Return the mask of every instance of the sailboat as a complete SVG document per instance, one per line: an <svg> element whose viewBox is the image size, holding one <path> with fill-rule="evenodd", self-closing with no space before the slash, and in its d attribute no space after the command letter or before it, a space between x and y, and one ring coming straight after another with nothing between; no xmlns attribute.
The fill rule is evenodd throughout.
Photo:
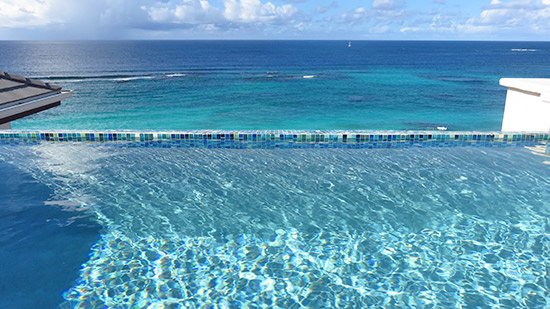
<svg viewBox="0 0 550 309"><path fill-rule="evenodd" d="M350 40L348 43L348 48L351 48L352 46L352 44Z"/></svg>

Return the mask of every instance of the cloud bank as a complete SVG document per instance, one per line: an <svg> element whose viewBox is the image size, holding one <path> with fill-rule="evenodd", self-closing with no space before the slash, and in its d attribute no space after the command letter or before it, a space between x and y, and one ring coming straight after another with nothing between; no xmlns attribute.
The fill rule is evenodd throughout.
<svg viewBox="0 0 550 309"><path fill-rule="evenodd" d="M307 0L83 0L0 0L0 39L188 39L210 38L263 39L283 38L309 39L505 39L546 40L550 39L550 0L491 0L466 2L458 0L433 0L428 4L410 0L369 0L355 1Z"/></svg>

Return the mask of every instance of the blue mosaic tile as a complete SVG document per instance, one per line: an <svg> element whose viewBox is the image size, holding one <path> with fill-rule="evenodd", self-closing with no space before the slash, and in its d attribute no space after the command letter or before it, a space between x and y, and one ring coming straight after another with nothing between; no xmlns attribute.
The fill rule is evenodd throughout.
<svg viewBox="0 0 550 309"><path fill-rule="evenodd" d="M547 143L549 139L550 133L513 133L491 132L469 132L409 131L239 131L218 131L154 132L101 132L97 131L83 132L57 132L23 131L9 130L0 132L0 143L78 142L117 144L123 147L168 147L191 148L225 148L229 149L268 148L367 148L371 149L380 148L439 147L462 147L466 146L483 147L519 147Z"/></svg>

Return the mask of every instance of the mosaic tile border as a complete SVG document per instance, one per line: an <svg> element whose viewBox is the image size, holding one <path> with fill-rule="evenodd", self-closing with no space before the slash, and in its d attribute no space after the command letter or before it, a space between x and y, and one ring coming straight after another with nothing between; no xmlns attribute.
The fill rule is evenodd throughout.
<svg viewBox="0 0 550 309"><path fill-rule="evenodd" d="M6 130L0 132L0 143L5 144L37 143L50 142L78 142L111 144L126 147L171 147L194 148L232 148L237 149L260 148L266 149L279 148L395 148L418 147L454 147L463 146L496 147L531 146L543 144L548 144L550 132L516 133L469 131L444 132L440 131L234 131L210 130L157 132L151 131L29 131Z"/></svg>

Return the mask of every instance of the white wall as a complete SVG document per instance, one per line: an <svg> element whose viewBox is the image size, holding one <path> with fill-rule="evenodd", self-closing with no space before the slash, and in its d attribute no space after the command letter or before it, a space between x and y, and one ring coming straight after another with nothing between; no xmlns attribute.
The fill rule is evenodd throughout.
<svg viewBox="0 0 550 309"><path fill-rule="evenodd" d="M550 98L546 96L546 86L540 87L540 79L537 79L537 83L529 84L529 79L502 79L501 85L508 87L507 95L502 127L502 131L509 132L523 132L527 131L534 132L550 132ZM548 82L550 85L550 78Z"/></svg>

